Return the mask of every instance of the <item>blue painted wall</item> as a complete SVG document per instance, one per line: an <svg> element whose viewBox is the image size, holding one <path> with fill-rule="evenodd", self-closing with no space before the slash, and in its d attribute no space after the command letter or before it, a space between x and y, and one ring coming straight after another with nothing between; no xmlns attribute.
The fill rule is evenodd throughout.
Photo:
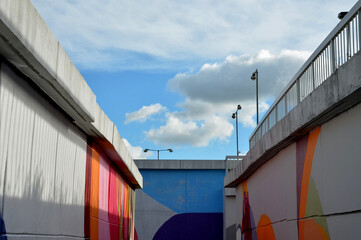
<svg viewBox="0 0 361 240"><path fill-rule="evenodd" d="M187 240L198 239L217 240L222 239L223 223L223 186L225 170L144 170L140 170L143 177L144 186L143 191L155 200L179 214L168 219L157 231L153 238L155 240Z"/></svg>
<svg viewBox="0 0 361 240"><path fill-rule="evenodd" d="M178 213L223 213L223 182L225 174L225 170L140 170L143 177L144 185L143 191L160 203Z"/></svg>

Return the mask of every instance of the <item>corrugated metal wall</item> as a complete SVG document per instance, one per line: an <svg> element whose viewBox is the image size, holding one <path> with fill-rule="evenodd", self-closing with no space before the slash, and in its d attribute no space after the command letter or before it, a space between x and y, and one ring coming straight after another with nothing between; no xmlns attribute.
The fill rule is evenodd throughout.
<svg viewBox="0 0 361 240"><path fill-rule="evenodd" d="M1 87L0 124L1 130L0 135L1 139L0 146L0 194L1 218L6 223L1 226L2 232L6 231L8 236L23 239L24 236L41 234L47 238L60 236L79 237L84 237L84 203L85 181L86 153L87 144L85 135L71 123L72 122L34 87L29 84L30 81L26 79L2 61L0 79Z"/></svg>

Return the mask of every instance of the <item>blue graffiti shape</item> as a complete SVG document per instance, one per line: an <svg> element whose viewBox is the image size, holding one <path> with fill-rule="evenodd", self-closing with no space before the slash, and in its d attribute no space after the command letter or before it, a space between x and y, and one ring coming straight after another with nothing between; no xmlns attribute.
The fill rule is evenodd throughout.
<svg viewBox="0 0 361 240"><path fill-rule="evenodd" d="M152 240L170 240L168 239L177 240L200 240L204 239L211 240L218 240L223 238L223 213L186 213L173 216L160 227Z"/></svg>

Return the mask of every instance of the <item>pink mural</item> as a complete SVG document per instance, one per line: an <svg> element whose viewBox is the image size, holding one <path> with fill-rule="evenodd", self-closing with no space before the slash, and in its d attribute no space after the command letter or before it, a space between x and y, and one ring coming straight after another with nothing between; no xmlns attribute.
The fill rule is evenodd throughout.
<svg viewBox="0 0 361 240"><path fill-rule="evenodd" d="M137 239L134 227L134 212L135 192L130 186L128 182L121 176L120 172L117 168L106 156L96 144L88 143L86 181L85 204L85 222L84 231L86 236L93 240L109 239L120 240Z"/></svg>

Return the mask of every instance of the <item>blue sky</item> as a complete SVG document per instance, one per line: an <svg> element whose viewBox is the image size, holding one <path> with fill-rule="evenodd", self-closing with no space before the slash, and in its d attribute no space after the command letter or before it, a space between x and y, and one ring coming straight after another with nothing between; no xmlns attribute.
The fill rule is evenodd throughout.
<svg viewBox="0 0 361 240"><path fill-rule="evenodd" d="M115 124L128 147L133 158L155 158L156 154L142 152L144 148L158 149L169 148L175 149L173 153L161 152L161 158L174 159L224 159L226 155L236 155L235 121L230 117L239 103L243 108L239 113L239 148L242 153L248 152L248 139L255 126L256 115L255 96L255 84L249 79L252 73L257 67L259 74L260 109L263 114L283 88L291 79L308 57L336 25L339 21L336 15L341 11L347 11L357 2L353 0L307 1L285 0L274 1L246 0L215 1L209 0L177 1L159 0L148 1L108 0L64 0L60 1L46 0L31 0L96 95L98 104Z"/></svg>

